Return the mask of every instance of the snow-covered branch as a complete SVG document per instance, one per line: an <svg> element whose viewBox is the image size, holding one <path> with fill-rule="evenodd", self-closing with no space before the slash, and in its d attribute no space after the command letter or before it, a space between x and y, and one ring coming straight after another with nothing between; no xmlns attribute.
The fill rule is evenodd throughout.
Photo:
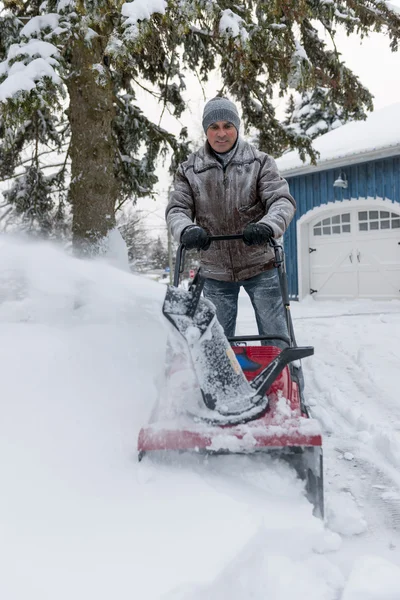
<svg viewBox="0 0 400 600"><path fill-rule="evenodd" d="M3 81L0 85L0 102L3 102L22 92L31 90L36 87L37 83L45 77L50 78L54 84L61 84L61 79L54 69L59 65L58 61L59 53L58 48L51 43L39 40L31 39L25 44L13 44L9 49L7 59L0 63L0 77L3 76Z"/></svg>
<svg viewBox="0 0 400 600"><path fill-rule="evenodd" d="M134 0L131 2L127 2L122 5L121 13L124 18L124 26L127 28L126 35L132 38L136 37L138 30L138 22L140 21L149 20L153 14L157 13L161 14L165 14L166 8L166 0Z"/></svg>

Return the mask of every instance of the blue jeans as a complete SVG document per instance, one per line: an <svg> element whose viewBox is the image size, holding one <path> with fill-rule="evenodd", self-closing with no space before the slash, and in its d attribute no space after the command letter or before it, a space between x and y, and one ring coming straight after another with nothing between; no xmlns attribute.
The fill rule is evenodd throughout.
<svg viewBox="0 0 400 600"><path fill-rule="evenodd" d="M227 337L233 337L235 333L237 316L239 291L241 286L245 289L252 303L255 313L259 334L272 336L276 334L288 337L288 331L284 307L283 305L278 274L276 269L271 269L249 279L236 282L227 282L206 278L203 291L205 297L215 305L217 318L222 326ZM281 348L288 347L284 340L276 340L273 344ZM271 345L271 342L265 341L263 345Z"/></svg>

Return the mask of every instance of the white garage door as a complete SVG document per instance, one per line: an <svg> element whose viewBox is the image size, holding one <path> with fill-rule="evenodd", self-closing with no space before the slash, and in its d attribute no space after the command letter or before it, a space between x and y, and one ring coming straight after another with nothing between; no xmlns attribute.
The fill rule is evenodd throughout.
<svg viewBox="0 0 400 600"><path fill-rule="evenodd" d="M320 298L374 298L379 299L400 298L400 214L390 210L350 208L324 213L324 218L315 219L309 226L310 292Z"/></svg>

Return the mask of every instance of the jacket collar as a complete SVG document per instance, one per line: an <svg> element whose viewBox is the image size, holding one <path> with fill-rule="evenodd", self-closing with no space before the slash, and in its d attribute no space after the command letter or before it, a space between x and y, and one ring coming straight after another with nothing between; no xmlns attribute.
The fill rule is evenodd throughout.
<svg viewBox="0 0 400 600"><path fill-rule="evenodd" d="M217 159L210 146L208 141L206 141L203 147L194 153L194 164L193 166L194 172L198 173L211 168L218 168L222 169L222 166ZM239 138L236 152L229 164L229 165L250 163L254 161L254 155L249 143Z"/></svg>

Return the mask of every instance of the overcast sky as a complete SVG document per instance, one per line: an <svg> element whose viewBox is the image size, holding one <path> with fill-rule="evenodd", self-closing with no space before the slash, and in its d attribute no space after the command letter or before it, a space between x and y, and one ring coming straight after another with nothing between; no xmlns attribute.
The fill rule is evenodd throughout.
<svg viewBox="0 0 400 600"><path fill-rule="evenodd" d="M396 102L400 102L400 51L394 53L390 51L387 37L381 34L373 34L368 38L361 41L355 36L348 37L342 34L337 36L337 45L340 50L347 65L353 72L359 76L362 82L371 92L374 96L374 102L375 110ZM400 0L392 3L400 6Z"/></svg>

